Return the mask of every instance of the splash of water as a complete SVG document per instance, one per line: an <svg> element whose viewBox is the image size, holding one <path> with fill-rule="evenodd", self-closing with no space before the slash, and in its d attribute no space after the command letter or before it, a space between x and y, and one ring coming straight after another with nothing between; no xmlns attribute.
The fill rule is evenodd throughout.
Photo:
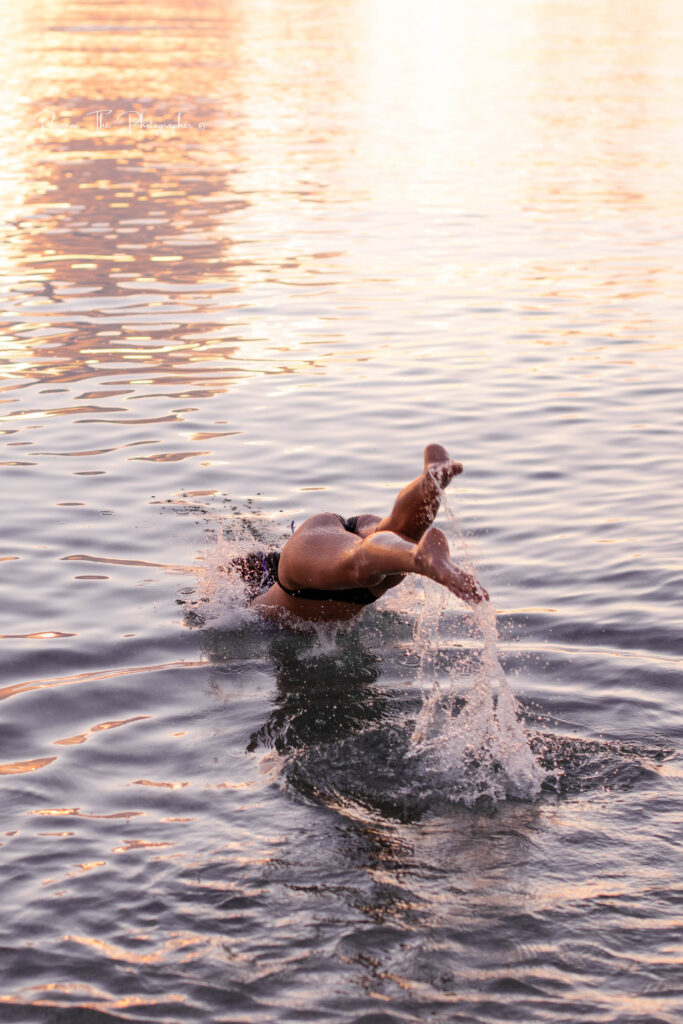
<svg viewBox="0 0 683 1024"><path fill-rule="evenodd" d="M474 652L443 671L442 642L445 614L452 597L446 589L425 579L425 599L413 633L419 658L418 679L422 693L422 707L414 726L407 756L411 766L411 789L415 798L437 794L449 801L473 805L483 797L496 802L511 797L535 799L546 775L533 754L517 704L498 657L495 609L487 602L472 607L470 617ZM259 523L236 516L217 520L215 541L204 550L195 606L203 624L214 629L234 629L253 619L243 578L230 562L257 549L280 547L283 540L259 535ZM304 661L324 655L337 657L338 628L321 623L310 650L299 652ZM472 573L472 560L462 530L443 500L442 506L462 547L461 565Z"/></svg>
<svg viewBox="0 0 683 1024"><path fill-rule="evenodd" d="M538 796L545 774L532 752L515 697L507 680L498 655L496 613L489 601L472 608L472 632L478 648L472 660L450 667L445 684L437 676L437 661L444 612L448 598L448 591L426 580L424 605L415 630L416 645L420 656L419 680L424 700L410 741L418 776L426 787L438 787L447 799L471 806L484 797L495 802L511 797L533 799ZM453 513L445 509L464 552L461 565L472 573L472 560L462 531ZM458 701L457 696L467 683L469 688Z"/></svg>
<svg viewBox="0 0 683 1024"><path fill-rule="evenodd" d="M239 515L229 516L217 516L212 532L214 539L204 547L198 569L193 607L195 619L204 626L213 629L232 630L248 622L263 623L249 606L254 595L234 561L256 552L280 550L286 537L275 536L269 525L253 517L248 521ZM307 623L307 632L311 632L314 642L309 651L299 651L299 659L315 658L321 655L338 655L337 642L339 623Z"/></svg>
<svg viewBox="0 0 683 1024"><path fill-rule="evenodd" d="M248 524L239 516L229 517L219 516L215 524L215 538L203 551L197 579L195 610L203 625L216 629L235 629L252 618L254 613L249 610L248 589L242 576L233 564L234 560L256 550L269 547L268 542L257 538Z"/></svg>

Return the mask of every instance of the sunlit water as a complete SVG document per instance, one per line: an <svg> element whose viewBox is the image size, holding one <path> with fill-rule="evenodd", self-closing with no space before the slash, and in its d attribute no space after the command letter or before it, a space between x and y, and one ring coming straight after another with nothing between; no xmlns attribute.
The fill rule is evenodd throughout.
<svg viewBox="0 0 683 1024"><path fill-rule="evenodd" d="M683 1010L681 975L681 604L683 217L683 27L674 1L465 3L301 0L144 4L30 0L1 8L0 196L2 568L0 771L0 1019L12 1022L197 1021L679 1023ZM246 545L277 546L313 511L384 512L434 440L465 462L440 521L459 560L472 559L497 613L472 612L434 587L406 582L341 632L301 635L259 624L219 565Z"/></svg>

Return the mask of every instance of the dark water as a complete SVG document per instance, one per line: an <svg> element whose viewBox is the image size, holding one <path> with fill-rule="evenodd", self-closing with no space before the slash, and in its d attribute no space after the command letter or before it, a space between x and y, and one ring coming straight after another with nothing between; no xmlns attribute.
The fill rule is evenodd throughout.
<svg viewBox="0 0 683 1024"><path fill-rule="evenodd" d="M2 9L0 323L0 612L0 1020L11 1022L398 1022L676 1024L683 1018L681 836L683 704L681 376L683 31L674 2L401 3L298 0L148 4L34 1ZM450 502L496 611L502 680L476 621L456 600L406 584L337 635L298 636L256 623L215 567L250 541L278 545L311 512L384 511L436 440L466 464ZM456 557L465 557L452 518L442 517ZM514 689L527 740L509 715Z"/></svg>

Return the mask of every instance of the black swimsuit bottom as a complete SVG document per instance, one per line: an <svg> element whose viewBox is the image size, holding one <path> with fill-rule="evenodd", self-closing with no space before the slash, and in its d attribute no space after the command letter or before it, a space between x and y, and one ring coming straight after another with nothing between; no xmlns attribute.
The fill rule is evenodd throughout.
<svg viewBox="0 0 683 1024"><path fill-rule="evenodd" d="M378 599L369 588L365 587L331 590L321 590L306 588L289 589L282 584L278 577L277 570L280 558L280 553L272 553L277 555L277 558L272 560L274 563L272 573L274 580L284 592L293 597L306 600L323 601L335 601L360 605L366 605L374 602ZM356 532L358 516L346 519L335 513L346 531L352 533Z"/></svg>

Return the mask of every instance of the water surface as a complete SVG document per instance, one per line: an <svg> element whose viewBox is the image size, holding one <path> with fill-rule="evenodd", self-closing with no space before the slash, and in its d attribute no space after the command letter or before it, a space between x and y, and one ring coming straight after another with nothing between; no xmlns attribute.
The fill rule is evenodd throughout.
<svg viewBox="0 0 683 1024"><path fill-rule="evenodd" d="M33 0L3 12L0 288L1 593L0 846L2 880L0 1019L11 1021L194 1021L679 1022L681 1013L680 745L683 732L680 509L683 504L681 294L683 32L675 3L527 0L478 4L238 0L134 4ZM481 645L467 610L415 585L397 591L336 637L302 637L259 626L220 585L215 565L249 535L275 547L310 513L385 511L431 441L443 442L466 464L450 502L498 615L499 653L545 779L539 795L480 800L456 772L436 723L439 760L415 758L414 727L438 683L446 717L461 710ZM451 518L442 516L456 556L464 552Z"/></svg>

